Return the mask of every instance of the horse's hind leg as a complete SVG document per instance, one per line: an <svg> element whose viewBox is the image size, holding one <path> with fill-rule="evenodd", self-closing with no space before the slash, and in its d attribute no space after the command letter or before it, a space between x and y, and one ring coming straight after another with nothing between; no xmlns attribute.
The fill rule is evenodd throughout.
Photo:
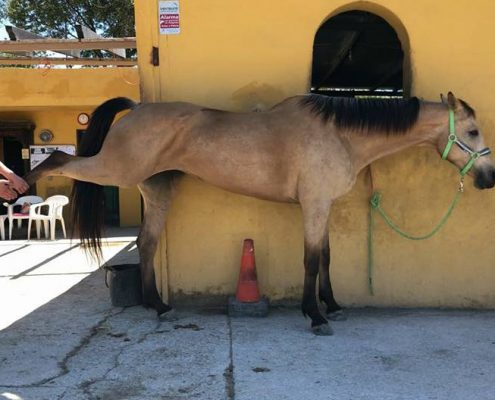
<svg viewBox="0 0 495 400"><path fill-rule="evenodd" d="M335 300L330 279L330 248L328 240L328 228L324 236L327 240L324 239L322 245L321 250L319 270L319 300L326 304L326 311L327 317L331 320L342 320L346 319L342 309Z"/></svg>
<svg viewBox="0 0 495 400"><path fill-rule="evenodd" d="M108 170L101 161L95 157L82 157L70 155L60 151L54 151L49 157L24 176L24 178L30 186L42 178L48 176L63 176L77 180L91 182L97 184L106 184L101 179L112 180Z"/></svg>
<svg viewBox="0 0 495 400"><path fill-rule="evenodd" d="M316 279L318 274L322 252L325 242L328 246L328 230L327 226L330 207L330 203L317 204L314 202L302 203L304 222L305 240L304 253L304 262L305 272L302 305L302 311L305 316L308 314L312 321L311 326L314 333L318 335L331 335L332 331L327 321L321 314L318 308L316 297Z"/></svg>
<svg viewBox="0 0 495 400"><path fill-rule="evenodd" d="M40 179L46 176L49 176L53 174L58 174L62 170L64 166L72 161L77 159L77 157L69 155L63 152L59 151L55 151L44 161L28 173L24 178L30 186Z"/></svg>
<svg viewBox="0 0 495 400"><path fill-rule="evenodd" d="M171 307L163 302L158 292L156 285L154 269L154 257L160 236L165 224L166 214L168 210L173 192L174 181L180 173L173 171L159 173L153 176L138 185L144 201L144 216L137 242L140 258L140 267L142 280L143 300L144 305L152 307L156 310L160 318L166 318L170 315Z"/></svg>

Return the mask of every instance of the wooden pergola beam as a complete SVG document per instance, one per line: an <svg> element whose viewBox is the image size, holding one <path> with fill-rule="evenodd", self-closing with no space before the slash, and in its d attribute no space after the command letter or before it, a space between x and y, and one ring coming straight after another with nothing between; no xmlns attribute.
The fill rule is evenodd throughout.
<svg viewBox="0 0 495 400"><path fill-rule="evenodd" d="M36 57L28 58L24 57L20 58L12 57L0 57L0 65L75 65L98 66L137 66L137 60L122 59L102 58L51 58L43 57L45 58Z"/></svg>
<svg viewBox="0 0 495 400"><path fill-rule="evenodd" d="M73 50L77 49L82 50L103 50L123 48L136 48L136 37L128 37L126 38L107 38L99 39L95 38L87 39L45 39L23 40L12 41L6 40L0 41L0 52L29 51L48 51L69 50Z"/></svg>
<svg viewBox="0 0 495 400"><path fill-rule="evenodd" d="M8 25L6 25L5 28L8 34L11 41L28 40L41 40L46 39L39 35L23 29ZM73 50L71 51L58 51L62 54L72 57L80 57L80 50ZM21 52L26 56L30 55L25 52Z"/></svg>

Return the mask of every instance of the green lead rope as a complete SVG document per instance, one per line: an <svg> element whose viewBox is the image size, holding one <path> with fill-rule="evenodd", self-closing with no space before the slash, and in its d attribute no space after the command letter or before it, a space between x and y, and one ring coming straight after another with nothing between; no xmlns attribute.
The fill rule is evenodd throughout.
<svg viewBox="0 0 495 400"><path fill-rule="evenodd" d="M403 237L412 240L423 240L428 239L435 235L445 224L452 213L458 202L463 191L463 181L461 176L460 185L454 198L450 206L438 224L427 234L419 236L415 236L407 233L400 229L396 224L392 222L389 216L385 212L381 206L381 193L377 192L374 192L370 199L369 225L368 234L368 286L370 294L374 295L373 278L374 260L373 253L373 241L374 219L374 214L376 210L387 224L391 228L397 233Z"/></svg>
<svg viewBox="0 0 495 400"><path fill-rule="evenodd" d="M474 151L457 137L455 130L455 114L453 109L448 108L449 118L449 133L448 140L442 155L442 159L446 160L455 142L463 151L469 154L469 158L466 164L460 170L460 181L459 188L450 206L445 214L437 225L433 229L430 233L420 236L413 236L403 231L394 224L381 207L381 194L378 192L374 192L370 199L369 227L368 234L368 284L370 294L374 295L373 284L373 240L374 218L374 212L378 211L387 224L396 232L405 238L412 240L422 240L430 238L438 232L444 225L452 213L458 202L463 191L463 181L464 177L471 169L476 161L479 157L489 155L491 152L488 147L478 151Z"/></svg>

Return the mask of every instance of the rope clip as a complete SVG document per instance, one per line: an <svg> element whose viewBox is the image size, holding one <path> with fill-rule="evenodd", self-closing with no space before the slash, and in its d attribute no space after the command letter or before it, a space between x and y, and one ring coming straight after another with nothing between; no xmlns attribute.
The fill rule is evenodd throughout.
<svg viewBox="0 0 495 400"><path fill-rule="evenodd" d="M464 177L461 177L459 182L459 186L458 191L462 193L464 192Z"/></svg>

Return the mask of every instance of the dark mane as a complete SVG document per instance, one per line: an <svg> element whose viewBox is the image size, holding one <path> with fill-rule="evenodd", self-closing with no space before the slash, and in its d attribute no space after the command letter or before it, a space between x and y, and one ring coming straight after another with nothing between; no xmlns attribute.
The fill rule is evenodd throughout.
<svg viewBox="0 0 495 400"><path fill-rule="evenodd" d="M406 132L416 123L419 112L420 102L416 97L408 99L363 99L332 97L314 94L310 94L301 100L302 105L310 108L311 112L320 117L325 123L332 119L336 126L340 128L358 130L367 134L370 130L381 130L391 134L401 134Z"/></svg>

